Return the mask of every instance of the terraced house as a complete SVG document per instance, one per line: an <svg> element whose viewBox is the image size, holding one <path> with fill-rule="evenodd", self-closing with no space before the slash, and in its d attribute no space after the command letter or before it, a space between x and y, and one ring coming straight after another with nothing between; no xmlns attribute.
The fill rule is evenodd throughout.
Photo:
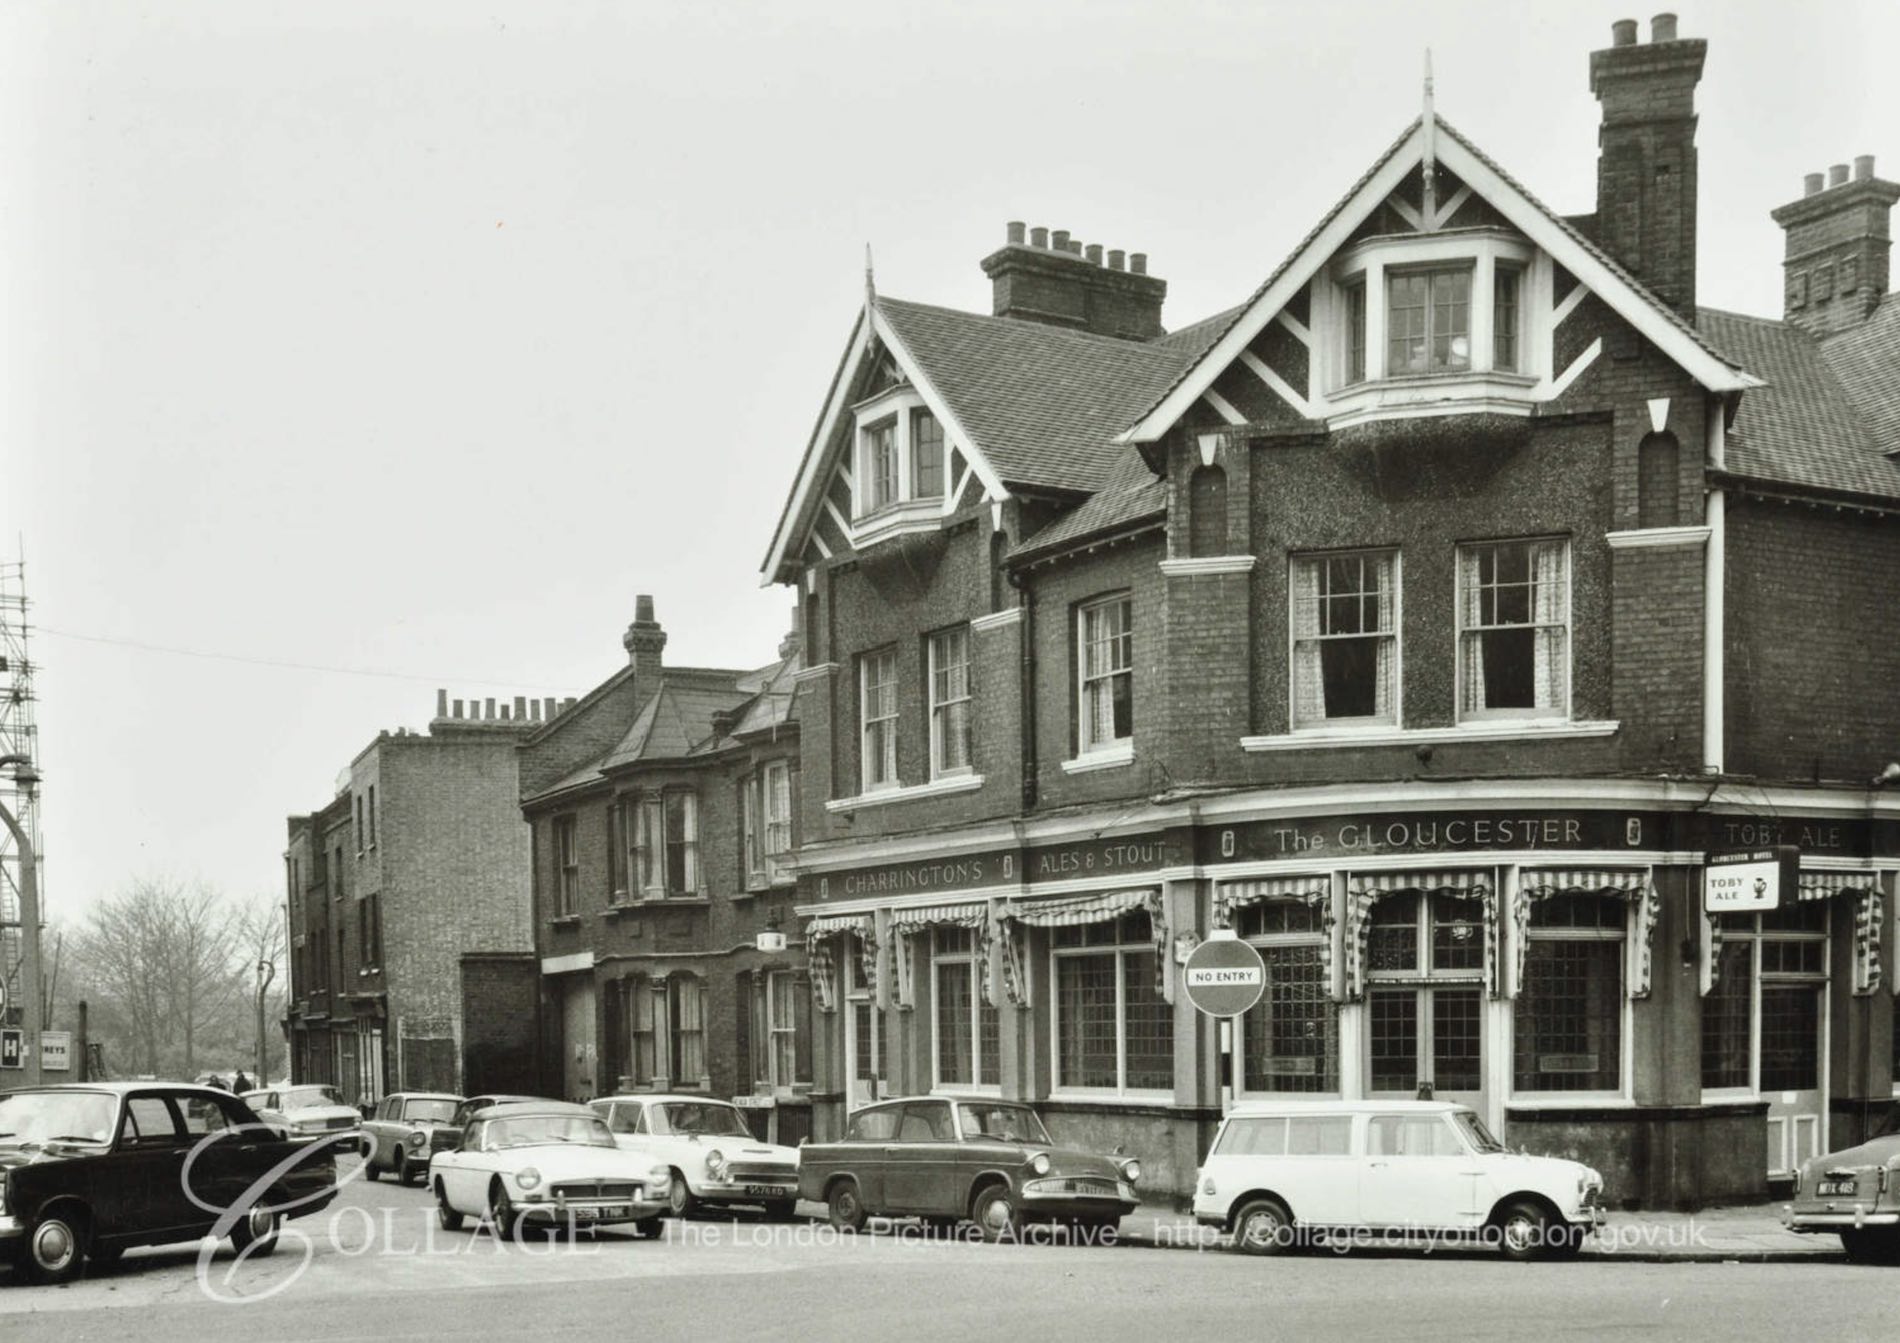
<svg viewBox="0 0 1900 1343"><path fill-rule="evenodd" d="M1611 1200L1660 1206L1756 1194L1807 1155L1851 1140L1894 1092L1892 908L1900 851L1900 703L1890 691L1900 610L1900 302L1888 293L1888 211L1899 191L1861 158L1783 206L1787 308L1778 321L1698 308L1696 94L1707 52L1662 15L1644 42L1628 22L1586 64L1601 115L1595 207L1561 215L1428 106L1238 306L1169 332L1147 260L1016 223L984 262L991 310L971 313L868 294L770 545L763 577L796 590L805 650L795 694L802 755L797 899L813 977L818 1131L872 1096L942 1089L1036 1099L1057 1135L1132 1151L1164 1190L1185 1194L1223 1100L1219 1031L1178 993L1178 963L1198 940L1231 929L1263 952L1269 989L1237 1028L1231 1081L1240 1094L1463 1098L1514 1146L1582 1157L1605 1171ZM1798 875L1767 912L1707 914L1702 874L1712 851L1798 845Z"/></svg>

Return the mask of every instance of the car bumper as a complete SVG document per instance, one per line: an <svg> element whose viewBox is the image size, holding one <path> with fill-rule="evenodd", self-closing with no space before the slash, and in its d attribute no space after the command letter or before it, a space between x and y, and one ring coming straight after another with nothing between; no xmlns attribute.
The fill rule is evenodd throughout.
<svg viewBox="0 0 1900 1343"><path fill-rule="evenodd" d="M1900 1226L1900 1210L1869 1210L1862 1204L1846 1210L1797 1210L1791 1205L1784 1205L1782 1212L1783 1225L1793 1231L1822 1233L1867 1227L1889 1227Z"/></svg>
<svg viewBox="0 0 1900 1343"><path fill-rule="evenodd" d="M523 1202L515 1205L515 1212L527 1221L557 1225L609 1225L646 1220L660 1215L668 1206L663 1199L643 1197L630 1200L566 1200L546 1202Z"/></svg>
<svg viewBox="0 0 1900 1343"><path fill-rule="evenodd" d="M799 1196L797 1179L788 1177L777 1179L766 1178L744 1181L705 1181L688 1185L695 1198L708 1203L755 1204L795 1201Z"/></svg>
<svg viewBox="0 0 1900 1343"><path fill-rule="evenodd" d="M18 1240L24 1236L25 1228L24 1222L20 1218L10 1215L0 1215L0 1246Z"/></svg>
<svg viewBox="0 0 1900 1343"><path fill-rule="evenodd" d="M1137 1199L1119 1194L1066 1191L1039 1191L1026 1186L1020 1191L1021 1209L1026 1216L1033 1218L1121 1218L1135 1211L1139 1204Z"/></svg>

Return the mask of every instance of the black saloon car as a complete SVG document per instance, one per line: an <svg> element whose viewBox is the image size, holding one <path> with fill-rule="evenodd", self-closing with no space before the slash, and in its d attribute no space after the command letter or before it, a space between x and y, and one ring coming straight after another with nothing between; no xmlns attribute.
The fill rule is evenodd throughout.
<svg viewBox="0 0 1900 1343"><path fill-rule="evenodd" d="M79 1275L87 1261L108 1263L129 1247L197 1240L211 1232L222 1211L236 1207L243 1212L228 1232L235 1247L261 1254L274 1249L281 1219L317 1212L336 1196L333 1154L322 1144L276 1138L238 1097L211 1087L147 1082L47 1086L0 1092L0 1255L18 1264L34 1283L60 1283ZM285 1162L263 1197L244 1207L250 1187Z"/></svg>

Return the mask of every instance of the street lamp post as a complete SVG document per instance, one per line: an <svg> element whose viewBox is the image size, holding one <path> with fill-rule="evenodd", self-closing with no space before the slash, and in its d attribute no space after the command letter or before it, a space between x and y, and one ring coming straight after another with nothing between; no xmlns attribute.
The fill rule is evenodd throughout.
<svg viewBox="0 0 1900 1343"><path fill-rule="evenodd" d="M259 979L256 997L256 1060L255 1085L259 1087L267 1086L267 1063L265 1005L267 988L274 978L275 969L274 960L260 959L256 968Z"/></svg>
<svg viewBox="0 0 1900 1343"><path fill-rule="evenodd" d="M37 892L36 856L30 838L11 811L0 803L0 820L11 833L19 856L19 908L22 944L20 990L23 1044L19 1085L38 1085L42 1079L40 1064L43 1002L42 972L40 962L40 915ZM16 783L25 790L40 781L29 757L18 754L0 755L0 770L11 766ZM0 1075L0 1086L8 1085L13 1080Z"/></svg>

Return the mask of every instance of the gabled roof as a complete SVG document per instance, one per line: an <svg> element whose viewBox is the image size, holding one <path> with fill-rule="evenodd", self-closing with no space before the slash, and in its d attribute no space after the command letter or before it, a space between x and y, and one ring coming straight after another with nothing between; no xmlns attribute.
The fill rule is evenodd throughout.
<svg viewBox="0 0 1900 1343"><path fill-rule="evenodd" d="M1732 475L1770 483L1889 498L1900 497L1900 464L1882 454L1900 448L1900 319L1900 305L1890 295L1880 311L1859 327L1820 340L1784 322L1704 309L1698 315L1703 333L1743 359L1766 383L1743 397L1727 437L1725 470Z"/></svg>
<svg viewBox="0 0 1900 1343"><path fill-rule="evenodd" d="M1434 115L1436 158L1511 224L1572 273L1609 306L1711 391L1741 391L1757 382L1716 352L1690 325L1565 219L1551 211L1439 116ZM1356 228L1423 162L1427 129L1422 118L1413 123L1267 279L1221 333L1116 440L1124 443L1151 442L1167 432L1262 330L1348 240Z"/></svg>
<svg viewBox="0 0 1900 1343"><path fill-rule="evenodd" d="M1014 548L1008 557L1012 562L1042 555L1088 539L1122 533L1144 522L1164 516L1166 505L1166 483L1155 476L1137 452L1123 447L1111 476L1096 494Z"/></svg>
<svg viewBox="0 0 1900 1343"><path fill-rule="evenodd" d="M595 767L603 772L634 764L683 759L714 735L713 715L737 708L747 697L737 688L738 674L727 674L717 678L703 674L687 676L663 669L660 682L621 741Z"/></svg>

